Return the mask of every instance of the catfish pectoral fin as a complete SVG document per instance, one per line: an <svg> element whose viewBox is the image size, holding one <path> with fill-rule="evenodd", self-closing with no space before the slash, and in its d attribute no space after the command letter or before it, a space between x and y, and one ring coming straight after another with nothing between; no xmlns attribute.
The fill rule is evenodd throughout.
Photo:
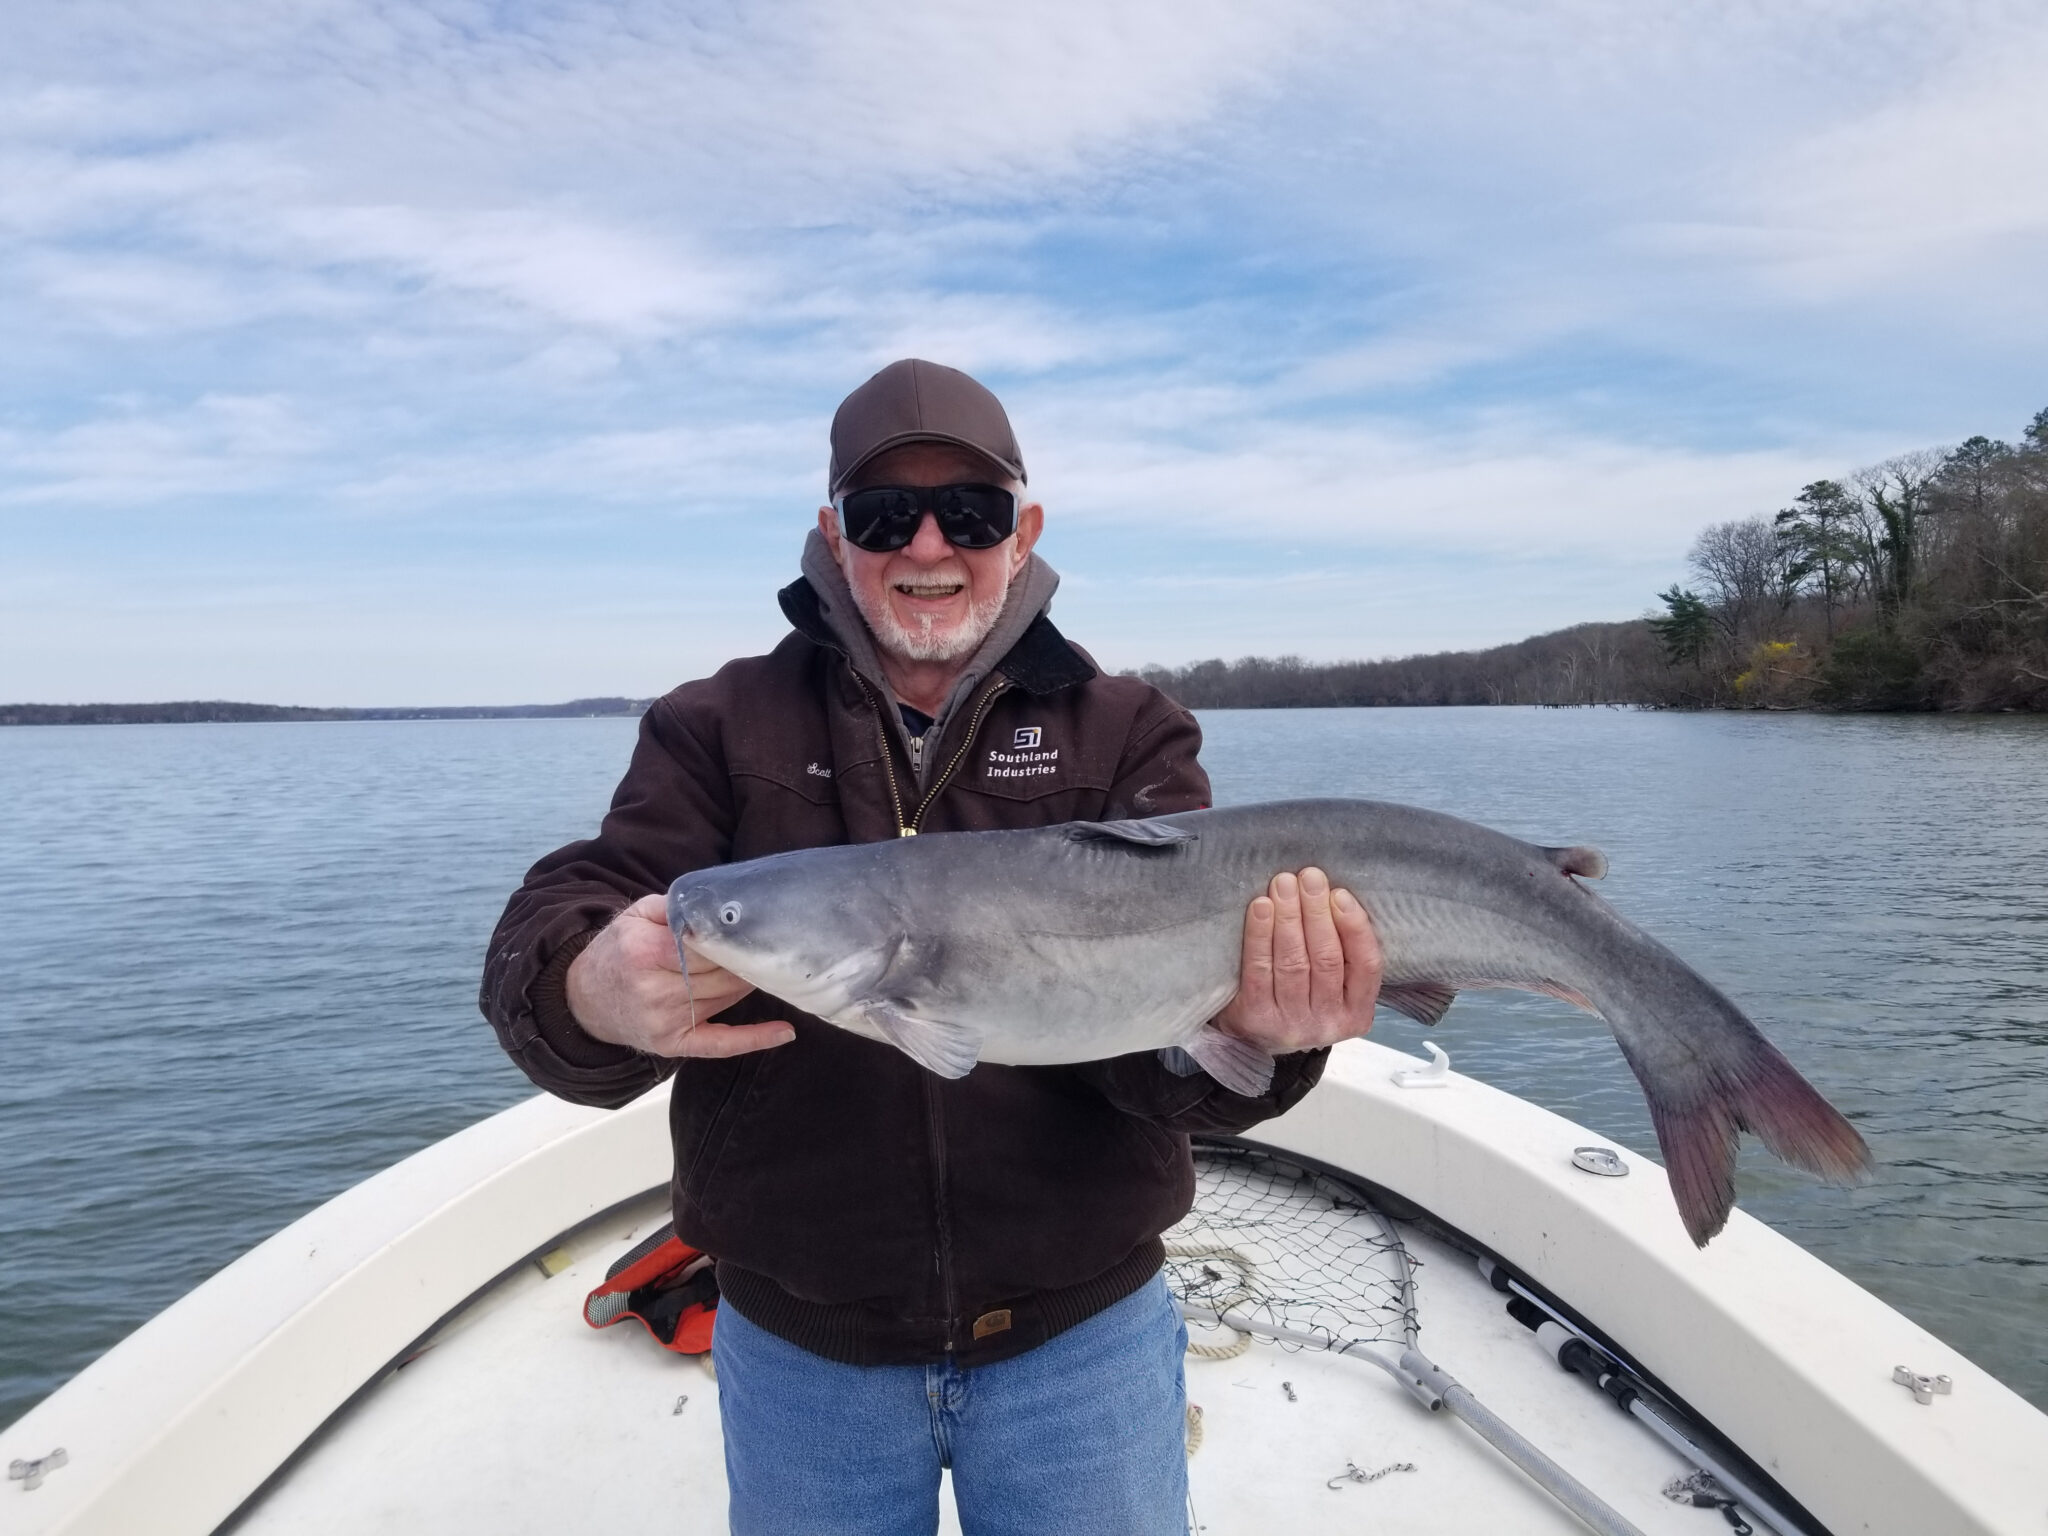
<svg viewBox="0 0 2048 1536"><path fill-rule="evenodd" d="M861 1005L861 1013L892 1044L928 1070L943 1078L956 1079L966 1076L978 1062L984 1038L981 1032L961 1024L915 1015L884 1002L871 1002Z"/></svg>
<svg viewBox="0 0 2048 1536"><path fill-rule="evenodd" d="M1212 1077L1231 1091L1247 1097L1263 1097L1271 1087L1275 1064L1272 1054L1251 1042L1210 1025L1204 1025L1200 1032L1182 1048Z"/></svg>

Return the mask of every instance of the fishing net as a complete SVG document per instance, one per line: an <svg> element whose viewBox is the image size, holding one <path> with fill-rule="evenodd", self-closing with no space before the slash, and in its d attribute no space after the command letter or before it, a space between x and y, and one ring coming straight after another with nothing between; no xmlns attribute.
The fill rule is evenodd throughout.
<svg viewBox="0 0 2048 1536"><path fill-rule="evenodd" d="M1242 1352L1258 1337L1297 1350L1325 1350L1385 1370L1431 1411L1448 1410L1592 1530L1622 1536L1643 1536L1634 1525L1420 1352L1413 1261L1386 1216L1356 1186L1268 1151L1196 1144L1197 1195L1189 1216L1166 1234L1168 1282L1190 1324L1190 1353L1223 1359ZM1368 1471L1354 1462L1328 1483L1367 1482L1413 1465L1402 1461ZM1202 1437L1198 1411L1190 1404L1190 1455ZM1739 1518L1733 1499L1720 1495L1731 1524Z"/></svg>
<svg viewBox="0 0 2048 1536"><path fill-rule="evenodd" d="M1419 1333L1413 1278L1416 1265L1387 1219L1356 1188L1270 1152L1197 1143L1194 1152L1198 1191L1190 1214L1166 1234L1166 1280L1191 1322L1191 1353L1219 1359L1242 1352L1256 1335L1290 1348L1323 1348L1341 1353L1372 1344L1413 1348Z"/></svg>

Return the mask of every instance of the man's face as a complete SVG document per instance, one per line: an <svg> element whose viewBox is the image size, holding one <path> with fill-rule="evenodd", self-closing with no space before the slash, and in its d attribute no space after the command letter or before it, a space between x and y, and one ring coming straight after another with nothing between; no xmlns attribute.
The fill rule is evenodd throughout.
<svg viewBox="0 0 2048 1536"><path fill-rule="evenodd" d="M857 606L883 652L915 662L964 662L987 636L999 616L1012 578L1023 568L1042 525L1042 508L1034 502L1021 505L1016 533L999 545L979 550L958 548L945 541L932 514L926 512L911 543L900 550L875 554L841 538L836 514L831 507L820 508L820 527L848 581ZM921 487L965 483L1000 484L1020 494L1023 488L977 454L940 444L908 444L876 456L845 489L879 486Z"/></svg>

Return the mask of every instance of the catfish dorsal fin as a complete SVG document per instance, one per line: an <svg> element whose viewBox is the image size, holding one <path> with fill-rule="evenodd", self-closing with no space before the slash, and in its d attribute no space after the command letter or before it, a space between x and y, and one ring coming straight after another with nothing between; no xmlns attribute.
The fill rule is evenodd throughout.
<svg viewBox="0 0 2048 1536"><path fill-rule="evenodd" d="M1541 850L1556 868L1564 874L1595 880L1603 878L1608 868L1606 857L1600 850L1586 846L1546 847Z"/></svg>
<svg viewBox="0 0 2048 1536"><path fill-rule="evenodd" d="M1076 822L1068 824L1065 830L1069 839L1077 841L1106 840L1117 841L1143 848L1157 849L1192 843L1198 840L1197 833L1156 820L1127 819L1107 822Z"/></svg>

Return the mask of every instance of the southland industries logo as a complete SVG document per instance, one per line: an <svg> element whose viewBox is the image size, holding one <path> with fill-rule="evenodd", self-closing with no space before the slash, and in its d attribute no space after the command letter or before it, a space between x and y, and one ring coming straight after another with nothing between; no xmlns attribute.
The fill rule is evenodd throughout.
<svg viewBox="0 0 2048 1536"><path fill-rule="evenodd" d="M991 748L988 753L987 776L992 779L1049 776L1058 772L1059 748L1043 745L1043 727L1034 725L1014 728L1010 750Z"/></svg>

